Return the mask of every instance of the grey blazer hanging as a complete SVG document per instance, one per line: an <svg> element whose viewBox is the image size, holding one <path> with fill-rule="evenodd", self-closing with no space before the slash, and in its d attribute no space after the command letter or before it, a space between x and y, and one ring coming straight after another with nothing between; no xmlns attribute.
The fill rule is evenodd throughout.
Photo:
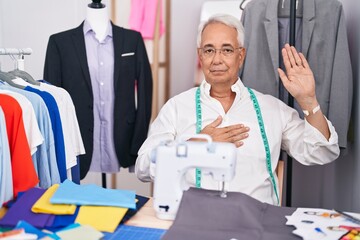
<svg viewBox="0 0 360 240"><path fill-rule="evenodd" d="M325 115L334 125L339 136L339 143L340 147L346 147L347 143L347 134L350 120L353 90L353 81L346 29L343 9L341 3L336 0L303 0L302 37L302 47L301 52L305 55L314 74L316 83L316 94L322 110ZM251 0L246 6L242 16L242 20L245 30L245 47L247 50L247 55L240 76L243 82L248 86L264 93L279 97L279 77L277 71L279 64L278 29L278 0Z"/></svg>

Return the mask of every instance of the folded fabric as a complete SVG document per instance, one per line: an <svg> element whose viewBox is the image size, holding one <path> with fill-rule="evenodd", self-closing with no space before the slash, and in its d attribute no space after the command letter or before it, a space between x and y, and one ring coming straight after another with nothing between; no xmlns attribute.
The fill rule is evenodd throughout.
<svg viewBox="0 0 360 240"><path fill-rule="evenodd" d="M37 235L37 239L43 239L44 237L48 237L48 239L53 239L60 240L60 238L55 234L46 233L28 223L29 222L23 221L19 221L15 228L16 229L24 229L26 233L30 234L34 234Z"/></svg>
<svg viewBox="0 0 360 240"><path fill-rule="evenodd" d="M84 225L89 225L100 231L110 232L114 232L117 227L124 216L128 209L124 208L117 207L101 206L81 206L77 217L75 222Z"/></svg>
<svg viewBox="0 0 360 240"><path fill-rule="evenodd" d="M52 225L47 225L45 228L52 231L57 231L63 228L72 224L74 224L76 218L80 208L78 205L75 212L73 215L55 215L54 221L53 221Z"/></svg>
<svg viewBox="0 0 360 240"><path fill-rule="evenodd" d="M56 233L61 239L62 240L76 240L80 239L93 240L98 240L103 238L104 234L94 229L93 227L89 226L83 226L79 224L74 224L60 231L56 232Z"/></svg>
<svg viewBox="0 0 360 240"><path fill-rule="evenodd" d="M23 229L21 229L18 233L14 233L14 234L8 236L0 237L1 240L34 240L38 239L37 236L38 235L25 233Z"/></svg>
<svg viewBox="0 0 360 240"><path fill-rule="evenodd" d="M59 187L50 200L51 203L56 204L68 204L83 205L106 206L122 207L127 208L134 209L136 208L135 199L135 191L124 190L106 189L93 184L81 185L76 184L69 180L65 180Z"/></svg>
<svg viewBox="0 0 360 240"><path fill-rule="evenodd" d="M121 223L121 224L124 223L137 213L146 203L149 199L150 198L146 197L140 195L136 195L136 208L135 210L131 210L129 209L126 213L124 217L122 218Z"/></svg>
<svg viewBox="0 0 360 240"><path fill-rule="evenodd" d="M76 209L76 205L64 204L54 204L50 203L50 199L59 187L59 184L55 184L46 190L46 191L37 201L33 206L31 210L36 213L46 213L60 215L64 215L68 214L70 215L74 214L74 213Z"/></svg>
<svg viewBox="0 0 360 240"><path fill-rule="evenodd" d="M44 189L36 188L32 188L27 191L15 202L2 219L0 219L0 225L2 226L15 227L19 220L23 220L28 222L32 225L39 228L44 228L45 225L52 222L54 219L54 215L48 214L37 214L32 212L31 209L34 204L42 195L45 191Z"/></svg>

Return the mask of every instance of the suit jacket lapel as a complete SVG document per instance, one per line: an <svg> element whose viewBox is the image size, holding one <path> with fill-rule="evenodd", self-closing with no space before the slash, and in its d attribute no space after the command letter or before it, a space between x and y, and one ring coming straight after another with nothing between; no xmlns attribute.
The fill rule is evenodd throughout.
<svg viewBox="0 0 360 240"><path fill-rule="evenodd" d="M267 38L267 41L271 58L272 63L274 72L277 80L278 78L278 74L277 69L279 65L279 53L278 38L278 34L277 7L278 1L268 0L267 3L266 12L265 14L264 25Z"/></svg>
<svg viewBox="0 0 360 240"><path fill-rule="evenodd" d="M307 57L307 55L309 48L311 38L313 33L315 22L315 0L305 0L307 1L303 1L303 23L302 42L302 50L303 54Z"/></svg>
<svg viewBox="0 0 360 240"><path fill-rule="evenodd" d="M79 27L74 30L72 37L73 43L75 47L78 57L84 76L86 82L88 86L90 91L92 92L91 82L89 70L87 60L86 50L83 29L83 22Z"/></svg>
<svg viewBox="0 0 360 240"><path fill-rule="evenodd" d="M124 32L122 28L117 27L112 23L110 24L112 24L114 51L114 87L116 90L119 79L120 70L121 62L122 60L121 55L123 51L124 45L123 47L124 41Z"/></svg>

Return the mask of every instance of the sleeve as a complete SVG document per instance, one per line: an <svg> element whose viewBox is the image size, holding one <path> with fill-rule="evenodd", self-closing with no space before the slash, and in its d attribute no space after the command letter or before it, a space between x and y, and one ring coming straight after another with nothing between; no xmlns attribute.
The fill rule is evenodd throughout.
<svg viewBox="0 0 360 240"><path fill-rule="evenodd" d="M327 115L334 125L339 135L339 143L340 147L346 147L347 143L347 136L351 114L353 89L353 80L350 56L345 22L343 9L340 5L338 12L338 30L336 40L334 59L332 70L332 77L330 95L330 102L328 115Z"/></svg>
<svg viewBox="0 0 360 240"><path fill-rule="evenodd" d="M151 116L152 106L152 84L153 86L152 74L145 46L140 34L138 34L138 42L136 51L137 61L136 65L137 73L137 106L135 128L132 142L131 147L131 154L136 155L141 145L147 137Z"/></svg>
<svg viewBox="0 0 360 240"><path fill-rule="evenodd" d="M136 162L135 168L135 172L137 176L140 180L145 182L153 180L155 175L155 163L151 162L151 156L153 151L160 143L170 141L174 141L176 136L176 108L172 100L169 100L163 107L160 111L157 117L151 125L148 137L140 148Z"/></svg>
<svg viewBox="0 0 360 240"><path fill-rule="evenodd" d="M330 137L328 141L322 134L322 133L305 120L300 119L298 114L295 110L285 106L282 112L288 116L282 138L282 149L299 162L304 165L313 165L317 164L322 165L333 161L338 158L340 151L338 143L338 136L332 123L326 118L330 132Z"/></svg>

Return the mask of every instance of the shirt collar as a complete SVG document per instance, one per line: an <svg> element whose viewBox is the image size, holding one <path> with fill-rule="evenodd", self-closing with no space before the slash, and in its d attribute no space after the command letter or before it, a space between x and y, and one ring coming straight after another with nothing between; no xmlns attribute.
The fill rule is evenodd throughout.
<svg viewBox="0 0 360 240"><path fill-rule="evenodd" d="M93 32L92 28L90 24L87 20L84 21L83 32L85 36L88 32L92 31L90 32ZM113 35L112 30L112 26L110 22L110 20L107 27L106 37L107 36L108 36L112 37Z"/></svg>
<svg viewBox="0 0 360 240"><path fill-rule="evenodd" d="M247 93L246 88L240 78L238 78L236 82L231 86L231 90L236 93L240 96L240 99L242 99L246 93ZM201 93L208 97L211 97L210 94L211 85L204 79L201 83L200 85Z"/></svg>

